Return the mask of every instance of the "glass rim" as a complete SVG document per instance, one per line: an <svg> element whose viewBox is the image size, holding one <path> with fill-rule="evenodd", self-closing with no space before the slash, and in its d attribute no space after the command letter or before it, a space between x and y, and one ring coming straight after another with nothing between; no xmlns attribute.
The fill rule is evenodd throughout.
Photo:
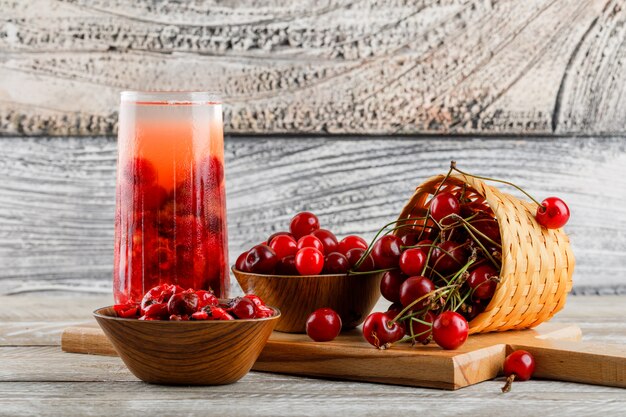
<svg viewBox="0 0 626 417"><path fill-rule="evenodd" d="M151 104L222 104L222 99L218 93L207 91L134 91L130 90L120 92L121 103Z"/></svg>

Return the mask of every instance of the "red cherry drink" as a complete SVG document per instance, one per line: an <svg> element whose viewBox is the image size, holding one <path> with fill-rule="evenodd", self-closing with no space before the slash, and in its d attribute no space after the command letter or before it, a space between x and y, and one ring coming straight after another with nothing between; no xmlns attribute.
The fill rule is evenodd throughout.
<svg viewBox="0 0 626 417"><path fill-rule="evenodd" d="M119 122L113 291L116 304L139 302L146 291L159 284L177 284L184 288L193 288L197 290L213 290L218 297L227 297L229 288L224 178L222 109L219 100L207 93L195 93L123 92L122 96Z"/></svg>

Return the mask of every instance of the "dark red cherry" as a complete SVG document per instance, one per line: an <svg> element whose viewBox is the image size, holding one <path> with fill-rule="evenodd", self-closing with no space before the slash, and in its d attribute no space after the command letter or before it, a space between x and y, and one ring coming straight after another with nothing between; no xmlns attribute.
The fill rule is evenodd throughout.
<svg viewBox="0 0 626 417"><path fill-rule="evenodd" d="M473 289L473 299L488 300L492 298L495 292L498 283L492 278L497 278L499 274L497 270L490 265L481 265L471 271L466 282L471 289Z"/></svg>
<svg viewBox="0 0 626 417"><path fill-rule="evenodd" d="M407 307L417 300L425 296L435 290L435 286L431 280L423 276L413 276L405 280L400 287L400 301L404 307ZM413 306L411 310L420 310L428 306L430 302L429 297L425 297Z"/></svg>
<svg viewBox="0 0 626 417"><path fill-rule="evenodd" d="M338 252L333 252L326 255L324 263L323 274L345 274L350 268L350 264L347 258L342 254Z"/></svg>
<svg viewBox="0 0 626 417"><path fill-rule="evenodd" d="M243 297L238 297L231 308L230 313L239 319L251 319L255 318L256 307L254 303L250 299Z"/></svg>
<svg viewBox="0 0 626 417"><path fill-rule="evenodd" d="M433 219L439 223L446 217L452 214L460 214L460 204L458 198L453 194L449 192L441 192L432 198L430 206L430 214L433 218ZM444 222L448 224L448 221Z"/></svg>
<svg viewBox="0 0 626 417"><path fill-rule="evenodd" d="M469 325L466 319L458 313L451 311L446 311L437 316L433 323L432 335L435 342L444 349L449 350L454 350L464 344L467 339L469 332Z"/></svg>
<svg viewBox="0 0 626 417"><path fill-rule="evenodd" d="M188 290L181 293L173 294L168 303L168 311L170 315L190 315L197 311L199 299L196 293L192 290Z"/></svg>
<svg viewBox="0 0 626 417"><path fill-rule="evenodd" d="M339 246L338 241L336 237L333 233L328 230L324 229L318 229L311 233L314 236L320 240L323 246L325 254L329 254L338 251Z"/></svg>
<svg viewBox="0 0 626 417"><path fill-rule="evenodd" d="M401 272L397 270L393 270L385 272L381 280L380 289L382 296L386 299L394 303L400 302L400 288L402 284L408 277Z"/></svg>
<svg viewBox="0 0 626 417"><path fill-rule="evenodd" d="M333 310L329 308L320 308L322 309L315 310L308 318L306 322L306 332L309 337L315 341L320 342L330 341L336 338L341 331L342 323L340 316Z"/></svg>
<svg viewBox="0 0 626 417"><path fill-rule="evenodd" d="M448 275L461 269L467 262L469 257L469 253L466 247L462 244L451 241L444 241L438 245L433 251L431 257L431 265L435 270L444 275Z"/></svg>
<svg viewBox="0 0 626 417"><path fill-rule="evenodd" d="M249 272L248 265L247 267L246 259L248 254L247 250L246 252L241 253L238 257L235 263L235 268L239 271L245 272Z"/></svg>
<svg viewBox="0 0 626 417"><path fill-rule="evenodd" d="M535 217L538 223L549 229L557 229L563 227L568 221L570 217L570 212L568 206L562 199L555 197L547 197L537 209Z"/></svg>
<svg viewBox="0 0 626 417"><path fill-rule="evenodd" d="M307 212L300 212L293 217L291 221L290 228L291 233L296 240L297 240L306 235L308 235L320 228L319 220L313 213Z"/></svg>
<svg viewBox="0 0 626 417"><path fill-rule="evenodd" d="M271 274L279 260L275 252L268 245L261 244L253 247L248 253L246 259L246 263L250 272L262 274Z"/></svg>
<svg viewBox="0 0 626 417"><path fill-rule="evenodd" d="M505 386L502 388L502 392L506 392L510 391L511 385L514 380L523 381L529 380L533 375L535 368L535 359L528 351L522 350L517 350L506 356L503 366L503 371L507 379Z"/></svg>
<svg viewBox="0 0 626 417"><path fill-rule="evenodd" d="M288 275L286 276L300 275L296 267L295 260L295 255L291 255L283 258L278 262L275 268L276 275Z"/></svg>
<svg viewBox="0 0 626 417"><path fill-rule="evenodd" d="M367 342L379 349L387 349L391 344L401 340L405 333L404 326L401 326L398 322L391 323L392 318L386 313L380 312L376 312L369 315L366 319L363 325L363 336Z"/></svg>
<svg viewBox="0 0 626 417"><path fill-rule="evenodd" d="M365 249L357 248L348 250L346 257L350 265L350 268L353 269L357 263L361 258L365 252ZM360 265L356 270L358 272L362 272L373 271L375 268L375 264L371 254L368 254L364 261Z"/></svg>
<svg viewBox="0 0 626 417"><path fill-rule="evenodd" d="M373 246L371 253L374 260L375 265L377 269L384 269L397 267L402 252L401 251L400 247L402 243L401 239L394 235L385 235L376 241Z"/></svg>

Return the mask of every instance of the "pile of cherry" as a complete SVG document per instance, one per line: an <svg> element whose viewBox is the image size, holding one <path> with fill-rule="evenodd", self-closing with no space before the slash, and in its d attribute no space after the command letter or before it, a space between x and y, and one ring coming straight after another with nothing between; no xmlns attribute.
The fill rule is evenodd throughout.
<svg viewBox="0 0 626 417"><path fill-rule="evenodd" d="M373 257L376 270L385 271L381 283L381 295L392 303L387 312L377 312L370 314L363 324L363 335L368 342L379 349L384 349L401 340L426 344L433 340L443 349L456 349L466 341L469 333L469 321L485 310L496 290L501 269L502 245L498 221L485 199L468 186L459 187L449 183L444 179L430 200L423 216L403 219L390 223L380 230L377 237L382 235L363 255ZM569 220L569 208L560 198L550 197L539 203L519 187L507 182L529 196L538 206L535 218L545 228L560 228ZM453 161L446 180L453 170L459 171ZM355 264L358 269L361 260Z"/></svg>
<svg viewBox="0 0 626 417"><path fill-rule="evenodd" d="M192 320L225 320L266 318L275 315L274 310L268 307L258 296L250 294L245 296L221 301L210 291L188 289L186 290L175 284L161 284L150 289L144 296L141 303L131 303L114 305L114 309L118 317L125 318L135 318L141 320L183 321Z"/></svg>
<svg viewBox="0 0 626 417"><path fill-rule="evenodd" d="M347 236L340 241L331 231L321 228L317 216L309 212L300 212L292 218L289 232L282 231L273 234L264 242L240 254L236 261L235 268L240 271L262 274L293 275L345 274L358 263L368 248L368 244L363 238L353 235ZM358 271L368 271L374 269L374 260L368 256L366 261L359 264Z"/></svg>

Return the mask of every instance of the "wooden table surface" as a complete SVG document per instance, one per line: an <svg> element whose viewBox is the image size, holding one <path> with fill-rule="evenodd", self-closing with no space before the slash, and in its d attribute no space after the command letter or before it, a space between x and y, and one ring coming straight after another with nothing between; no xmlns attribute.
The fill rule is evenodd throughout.
<svg viewBox="0 0 626 417"><path fill-rule="evenodd" d="M43 295L0 297L0 416L135 415L165 415L290 416L296 415L319 416L356 415L360 416L411 415L447 416L460 414L489 416L580 415L622 415L626 406L626 393L623 389L548 381L533 381L515 384L511 393L500 393L501 380L490 381L453 392L375 384L321 380L253 372L234 385L215 387L171 387L148 385L137 380L125 367L119 358L63 353L59 347L61 330L68 326L91 321L90 313L95 308L109 303L109 297L81 296L44 296ZM626 296L578 296L569 298L567 308L556 317L555 321L577 323L582 327L584 340L626 344Z"/></svg>

